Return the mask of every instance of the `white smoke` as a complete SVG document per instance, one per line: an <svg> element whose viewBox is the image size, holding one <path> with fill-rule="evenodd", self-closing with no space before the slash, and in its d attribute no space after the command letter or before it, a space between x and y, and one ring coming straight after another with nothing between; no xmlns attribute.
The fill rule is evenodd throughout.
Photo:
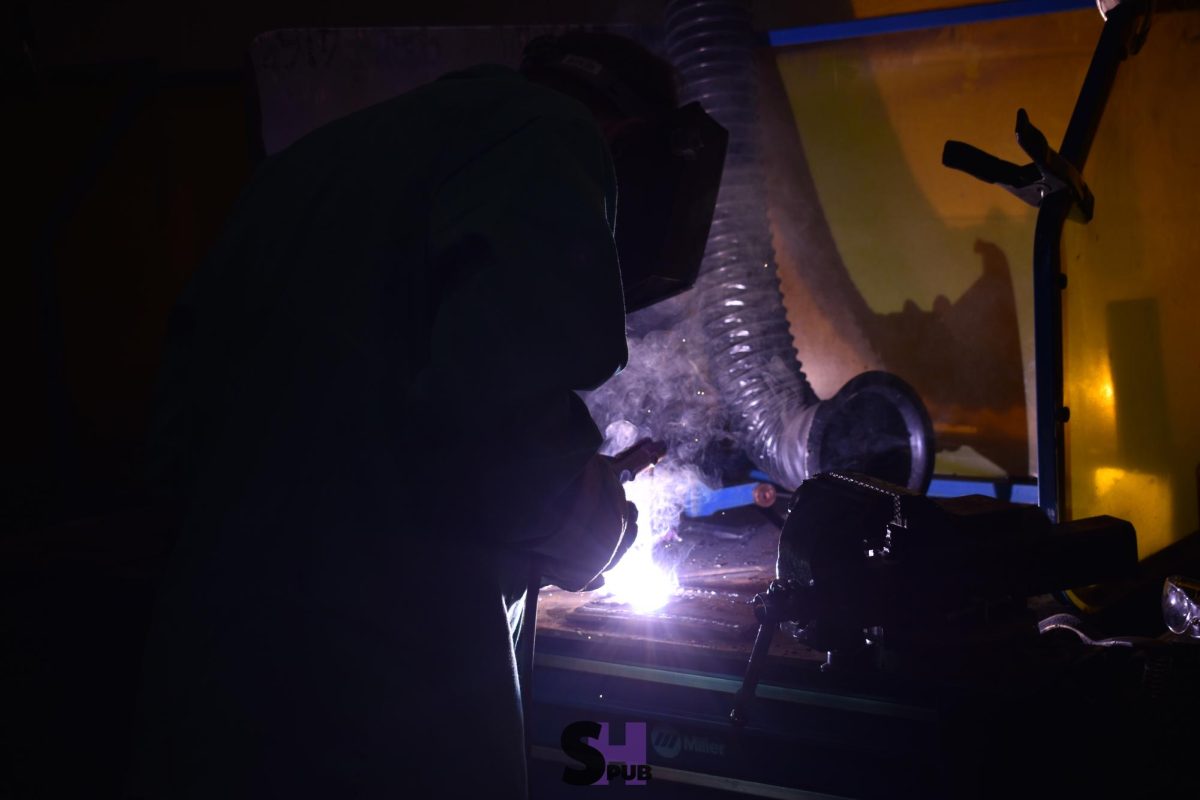
<svg viewBox="0 0 1200 800"><path fill-rule="evenodd" d="M676 573L692 547L679 536L680 515L698 506L717 483L715 476L705 475L702 465L706 452L729 437L724 428L724 408L705 373L705 361L695 337L687 335L692 326L686 324L671 330L657 330L629 340L630 363L622 373L584 398L606 438L601 452L609 456L620 452L642 438L651 437L668 445L668 455L656 466L625 486L627 498L638 508L638 540L617 566L606 574L606 592L642 612L664 606L678 588Z"/></svg>
<svg viewBox="0 0 1200 800"><path fill-rule="evenodd" d="M709 489L696 466L661 463L642 473L625 485L626 498L638 508L638 533L636 541L618 564L605 575L605 591L617 600L630 603L637 611L650 611L665 605L678 589L677 571L690 552L691 544L679 537L679 522L682 513L701 502Z"/></svg>
<svg viewBox="0 0 1200 800"><path fill-rule="evenodd" d="M656 330L629 340L629 362L627 368L598 389L584 395L593 417L608 437L603 453L612 455L630 444L627 437L634 428L641 434L663 442L669 447L668 459L677 464L700 464L708 448L729 438L725 428L725 408L706 374L706 361L692 324L683 324L672 330ZM614 423L624 423L624 427L610 430Z"/></svg>

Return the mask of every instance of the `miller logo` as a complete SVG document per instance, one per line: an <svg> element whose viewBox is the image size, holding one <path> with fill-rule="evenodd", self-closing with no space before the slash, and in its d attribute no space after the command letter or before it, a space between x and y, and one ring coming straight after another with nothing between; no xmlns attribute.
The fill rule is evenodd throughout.
<svg viewBox="0 0 1200 800"><path fill-rule="evenodd" d="M582 764L582 768L564 767L563 781L572 785L608 785L610 779L621 778L625 785L645 785L651 778L651 767L647 762L647 726L645 722L627 722L624 727L624 745L610 743L608 724L589 721L577 721L567 726L562 733L561 746L566 755Z"/></svg>
<svg viewBox="0 0 1200 800"><path fill-rule="evenodd" d="M651 743L656 753L666 759L672 759L678 756L682 749L682 737L677 729L666 725L654 727L651 739Z"/></svg>
<svg viewBox="0 0 1200 800"><path fill-rule="evenodd" d="M721 757L725 756L725 744L717 739L699 735L685 735L675 728L668 725L656 725L653 729L650 741L655 752L664 759L673 759L679 756L682 752Z"/></svg>

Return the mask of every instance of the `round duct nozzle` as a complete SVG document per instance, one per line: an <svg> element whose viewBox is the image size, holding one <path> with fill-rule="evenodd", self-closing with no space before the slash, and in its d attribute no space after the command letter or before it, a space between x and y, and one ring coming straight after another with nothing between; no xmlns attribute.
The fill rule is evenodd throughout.
<svg viewBox="0 0 1200 800"><path fill-rule="evenodd" d="M908 383L888 372L870 371L859 375L849 381L832 397L818 404L807 435L807 462L810 475L825 472L850 471L862 473L923 493L928 487L932 475L934 456L933 430L929 415L918 395Z"/></svg>

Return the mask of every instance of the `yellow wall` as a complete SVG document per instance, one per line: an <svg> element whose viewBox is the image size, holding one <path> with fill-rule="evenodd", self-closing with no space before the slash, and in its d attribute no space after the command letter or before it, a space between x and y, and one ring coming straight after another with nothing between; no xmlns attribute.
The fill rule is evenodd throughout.
<svg viewBox="0 0 1200 800"><path fill-rule="evenodd" d="M967 141L1009 160L1024 162L1012 134L1016 110L1023 106L1052 142L1061 140L1103 21L1090 10L879 36L781 49L776 59L820 202L844 265L868 305L877 313L900 312L907 300L928 311L939 294L954 301L982 274L977 241L997 247L1011 269L1026 395L1025 436L1032 443L1034 385L1031 262L1035 210L1008 194L940 165L941 148L947 138ZM803 343L813 339L808 315L792 313L793 330L810 375L830 377L818 391L834 391L860 363L845 369L824 361L821 351L805 352ZM805 264L787 264L795 274L782 277L790 306L800 305ZM970 473L970 467L947 459L945 451L939 455L939 472ZM1027 473L1036 473L1036 452L1029 446ZM970 374L946 374L946 381L971 381ZM872 368L888 367L868 356L859 360Z"/></svg>
<svg viewBox="0 0 1200 800"><path fill-rule="evenodd" d="M882 315L930 308L961 296L982 274L977 241L994 245L1011 271L1025 389L1027 435L1032 442L1034 386L1031 258L1036 211L1001 190L940 166L940 152L945 139L965 140L1010 161L1026 162L1012 135L1016 109L1023 106L1055 147L1060 143L1103 23L1098 13L1086 10L776 50L776 62L801 149L837 259L870 311ZM1065 308L1069 460L1069 512L1078 517L1107 512L1134 521L1143 556L1197 528L1200 449L1200 240L1194 232L1200 153L1200 10L1158 14L1144 51L1124 65L1084 175L1096 195L1096 218L1087 226L1071 221L1064 236L1064 265L1070 279ZM862 368L889 368L877 348L854 331L837 334L814 298L822 292L813 263L788 242L806 236L776 207L773 215L784 290L798 349L817 390L825 397ZM938 471L971 473L961 451L941 451ZM950 408L931 406L940 436L959 427ZM960 366L941 379L966 385L978 377ZM1029 474L1035 473L1036 451L1029 447Z"/></svg>
<svg viewBox="0 0 1200 800"><path fill-rule="evenodd" d="M1067 426L1069 511L1075 517L1106 513L1132 520L1138 532L1140 556L1147 556L1198 527L1197 471L1200 466L1200 241L1195 230L1200 179L1200 92L1196 82L1200 67L1200 10L1157 14L1143 51L1122 65L1084 173L1096 197L1095 218L1086 226L1068 224L1063 241L1063 259L1069 282L1065 296L1065 401L1073 413Z"/></svg>

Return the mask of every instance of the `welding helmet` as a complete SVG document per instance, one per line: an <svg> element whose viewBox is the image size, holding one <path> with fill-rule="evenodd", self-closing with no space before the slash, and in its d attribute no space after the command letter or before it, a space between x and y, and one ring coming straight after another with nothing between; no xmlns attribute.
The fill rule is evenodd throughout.
<svg viewBox="0 0 1200 800"><path fill-rule="evenodd" d="M595 53L573 51L571 34L562 37L544 36L532 40L526 48L521 71L531 75L551 73L604 99L624 120L609 137L618 187L615 235L627 313L642 309L689 289L697 280L713 216L725 158L728 133L695 102L668 109L647 99Z"/></svg>

